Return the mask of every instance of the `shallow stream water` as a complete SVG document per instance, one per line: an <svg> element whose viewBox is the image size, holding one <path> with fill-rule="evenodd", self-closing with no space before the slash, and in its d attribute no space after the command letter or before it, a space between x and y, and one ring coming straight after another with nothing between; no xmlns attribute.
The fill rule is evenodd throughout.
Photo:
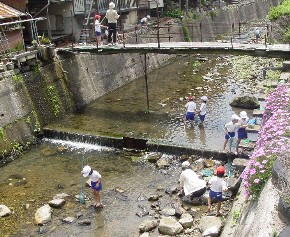
<svg viewBox="0 0 290 237"><path fill-rule="evenodd" d="M0 236L39 236L41 232L43 236L84 236L119 237L138 236L138 226L146 217L141 218L136 216L136 212L140 211L140 205L149 209L150 203L146 201L137 201L143 195L147 197L158 192L162 195L161 200L162 205L169 206L173 200L168 195L164 193L164 189L177 185L180 171L180 162L176 160L168 170L159 170L153 165L147 162L143 162L144 154L133 154L90 145L49 140L22 155L19 159L1 168L0 187L0 204L6 205L13 211L12 215L0 219L1 232ZM103 97L59 122L48 126L56 129L82 133L113 136L124 135L131 137L144 138L167 144L218 150L222 148L224 134L221 127L229 121L233 111L240 112L228 105L234 96L254 93L251 80L237 80L231 70L231 66L228 62L229 57L210 57L207 61L197 64L197 56L182 57L171 64L149 74L149 88L150 108L147 112L144 78L139 79ZM89 164L100 172L104 178L104 189L102 193L103 211L96 213L90 206L90 199L83 205L76 202L74 196L78 194L82 188L82 179L80 174L83 158L85 164ZM184 128L182 118L185 111L184 106L186 102L184 98L191 94L198 98L206 94L209 98L207 113L204 130L197 126ZM34 225L34 214L37 208L51 200L56 193L66 193L72 195L61 210L54 209L51 223L39 228ZM92 226L79 226L77 222L70 225L62 224L61 219L83 213L83 217L92 220ZM86 195L91 198L91 191L86 187ZM124 194L115 190L124 190ZM197 100L199 107L201 101Z"/></svg>

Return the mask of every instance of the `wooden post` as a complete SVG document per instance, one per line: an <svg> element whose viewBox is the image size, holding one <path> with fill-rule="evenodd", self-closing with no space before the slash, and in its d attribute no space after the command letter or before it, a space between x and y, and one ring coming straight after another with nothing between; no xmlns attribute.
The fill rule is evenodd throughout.
<svg viewBox="0 0 290 237"><path fill-rule="evenodd" d="M146 92L147 108L148 113L149 111L149 96L148 87L148 83L147 68L147 55L145 52L144 57L144 68L145 80Z"/></svg>
<svg viewBox="0 0 290 237"><path fill-rule="evenodd" d="M193 35L194 27L192 22L191 27L191 40L193 43L193 39L194 33Z"/></svg>
<svg viewBox="0 0 290 237"><path fill-rule="evenodd" d="M136 44L138 42L137 33L137 24L135 27L135 38Z"/></svg>

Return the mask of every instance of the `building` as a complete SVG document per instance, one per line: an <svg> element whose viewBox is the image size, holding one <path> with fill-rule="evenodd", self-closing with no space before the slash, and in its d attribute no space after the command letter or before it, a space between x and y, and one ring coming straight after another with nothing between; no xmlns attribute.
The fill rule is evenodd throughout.
<svg viewBox="0 0 290 237"><path fill-rule="evenodd" d="M10 25L0 26L0 34L1 40L0 38L1 53L3 50L5 51L12 48L23 48L24 44L23 33L23 26L20 24L12 24ZM0 5L0 24L3 23L8 23L17 21L21 20L21 18L27 16L24 13L14 8L3 3L3 0L1 0ZM15 0L16 4L19 9L22 9L26 0L20 1L22 0ZM5 2L10 2L10 6L13 0L10 0ZM24 3L22 4L19 3Z"/></svg>
<svg viewBox="0 0 290 237"><path fill-rule="evenodd" d="M111 0L28 0L28 10L33 17L46 17L47 21L38 22L37 26L40 35L43 34L55 42L67 39L71 40L72 38L78 42L85 29L89 31L93 29L93 16L97 13L104 16L108 7L108 5ZM139 19L152 12L158 8L163 8L163 0L112 0L116 4L116 9L121 16L119 21L119 29L123 30L127 30L131 27L134 27L137 23ZM106 24L105 20L103 23Z"/></svg>

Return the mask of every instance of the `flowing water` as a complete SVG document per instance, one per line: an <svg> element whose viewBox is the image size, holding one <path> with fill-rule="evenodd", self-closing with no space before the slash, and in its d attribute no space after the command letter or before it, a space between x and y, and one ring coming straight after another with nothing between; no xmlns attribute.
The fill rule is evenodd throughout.
<svg viewBox="0 0 290 237"><path fill-rule="evenodd" d="M180 171L177 159L168 170L159 170L153 165L144 161L144 153L135 154L86 144L66 143L49 140L27 152L20 158L1 168L0 187L0 204L4 204L13 210L13 214L0 220L1 232L0 236L38 236L40 232L45 236L84 236L117 237L138 236L138 226L144 218L137 217L136 213L144 206L148 210L150 205L148 201L137 201L141 197L159 193L161 197L161 206L168 206L173 201L163 190L177 184ZM181 57L164 68L155 71L149 74L149 92L150 108L148 113L147 109L144 78L139 79L99 99L59 122L48 126L55 129L90 134L144 138L162 143L217 150L221 150L224 136L222 126L229 121L233 111L240 112L230 107L229 103L234 96L241 94L252 94L251 90L246 90L247 82L238 83L231 75L227 61L227 57L210 57L208 61L198 63L196 56ZM83 159L85 164L89 164L100 172L104 178L104 189L102 193L104 208L102 212L96 212L90 207L91 201L87 201L85 206L76 202L74 196L80 193L82 186L82 179L80 173ZM186 102L183 98L191 94L198 98L205 94L209 97L208 108L204 130L197 126L184 128L182 119L185 111L184 106ZM57 193L66 193L71 195L62 209L54 209L51 223L39 229L34 224L34 214L37 208L46 203ZM62 223L61 218L78 215L93 221L91 226L79 226L76 222L70 225ZM91 199L91 191L87 187L84 192ZM119 189L124 190L124 193L115 190ZM201 102L197 99L198 107Z"/></svg>
<svg viewBox="0 0 290 237"><path fill-rule="evenodd" d="M87 134L118 136L123 136L148 139L155 142L181 146L217 150L221 150L224 137L223 126L230 121L231 115L235 112L239 113L240 110L233 109L229 104L235 95L246 94L250 95L254 92L250 90L246 91L247 84L236 82L229 72L228 57L210 57L208 61L201 62L197 61L198 57L194 56L183 57L169 65L153 72L148 75L149 99L150 105L148 113L146 99L146 89L143 77L98 99L94 102L76 112L60 122L48 126L49 128ZM197 126L184 128L183 123L183 116L185 112L185 98L190 95L196 96L197 109L201 105L200 97L206 94L209 98L207 106L207 112L204 130Z"/></svg>

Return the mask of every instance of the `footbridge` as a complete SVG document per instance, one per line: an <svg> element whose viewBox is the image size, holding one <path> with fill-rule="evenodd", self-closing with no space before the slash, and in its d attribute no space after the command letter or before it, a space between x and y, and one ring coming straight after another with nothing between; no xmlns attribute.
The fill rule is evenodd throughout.
<svg viewBox="0 0 290 237"><path fill-rule="evenodd" d="M91 53L103 55L125 53L137 53L144 54L148 53L167 54L216 54L243 55L247 55L259 57L264 57L279 58L290 59L290 44L253 44L225 42L226 43L220 42L162 42L160 43L130 44L119 44L116 46L111 46L103 45L105 46L87 45L72 45L72 47L58 48L57 50L59 54L74 53Z"/></svg>

